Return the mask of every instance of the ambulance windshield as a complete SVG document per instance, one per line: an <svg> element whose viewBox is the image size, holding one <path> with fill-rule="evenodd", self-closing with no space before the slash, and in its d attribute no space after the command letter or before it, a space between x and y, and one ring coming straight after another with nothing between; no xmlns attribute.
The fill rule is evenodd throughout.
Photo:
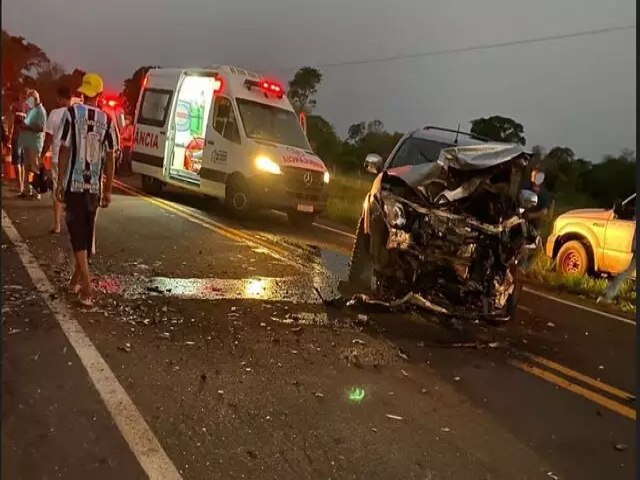
<svg viewBox="0 0 640 480"><path fill-rule="evenodd" d="M284 145L297 147L302 149L309 150L310 148L304 133L299 123L297 115L293 112L272 106L249 100L238 98L237 102L240 114L245 131L248 137L257 140L262 140Z"/></svg>

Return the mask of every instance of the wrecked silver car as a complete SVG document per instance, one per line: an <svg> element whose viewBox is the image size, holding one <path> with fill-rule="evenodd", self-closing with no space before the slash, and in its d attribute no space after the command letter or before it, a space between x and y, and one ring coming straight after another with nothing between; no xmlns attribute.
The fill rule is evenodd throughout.
<svg viewBox="0 0 640 480"><path fill-rule="evenodd" d="M378 156L367 157L370 171L378 162L378 175L366 200L356 235L349 274L349 282L368 294L358 296L359 300L393 307L408 303L438 313L478 319L508 320L515 313L520 287L517 278L518 261L535 243L537 234L523 217L523 212L537 203L536 194L520 188L531 155L518 146L481 142L441 149L435 161L429 161L429 154L421 151L426 144L419 135L404 138L392 153L384 170ZM411 161L405 165L395 163L392 157L401 155L404 148Z"/></svg>

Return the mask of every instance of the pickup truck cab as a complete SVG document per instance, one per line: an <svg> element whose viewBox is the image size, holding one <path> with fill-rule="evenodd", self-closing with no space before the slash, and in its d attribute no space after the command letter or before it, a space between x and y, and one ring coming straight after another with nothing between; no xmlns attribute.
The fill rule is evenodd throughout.
<svg viewBox="0 0 640 480"><path fill-rule="evenodd" d="M579 274L592 273L617 274L625 270L633 256L633 247L636 218L635 204L636 196L635 193L623 201L615 204L612 209L581 209L569 211L555 219L552 232L546 243L546 255L555 260L557 272L563 274Z"/></svg>

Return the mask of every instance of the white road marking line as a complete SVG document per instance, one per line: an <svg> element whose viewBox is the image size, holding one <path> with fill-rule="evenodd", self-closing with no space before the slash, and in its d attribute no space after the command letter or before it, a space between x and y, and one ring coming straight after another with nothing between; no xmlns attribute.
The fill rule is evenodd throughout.
<svg viewBox="0 0 640 480"><path fill-rule="evenodd" d="M613 314L592 308L569 301L558 298L527 287L523 287L523 290L538 296L570 306L602 316L635 326L636 322L632 320Z"/></svg>
<svg viewBox="0 0 640 480"><path fill-rule="evenodd" d="M533 314L533 310L530 308L526 307L522 305L518 305L517 308L524 311L529 314L531 315Z"/></svg>
<svg viewBox="0 0 640 480"><path fill-rule="evenodd" d="M105 361L77 321L73 317L72 312L62 300L52 298L52 294L58 294L29 250L6 213L2 209L2 228L14 246L23 264L42 298L54 315L85 368L91 380L123 436L145 472L151 480L183 480L175 466L165 452L150 428Z"/></svg>
<svg viewBox="0 0 640 480"><path fill-rule="evenodd" d="M352 239L355 239L355 235L349 233L339 229L333 228L329 226L322 224L323 223L314 222L313 225L314 226L328 231L342 235ZM287 216L286 213L274 210L273 211L273 212L281 216Z"/></svg>

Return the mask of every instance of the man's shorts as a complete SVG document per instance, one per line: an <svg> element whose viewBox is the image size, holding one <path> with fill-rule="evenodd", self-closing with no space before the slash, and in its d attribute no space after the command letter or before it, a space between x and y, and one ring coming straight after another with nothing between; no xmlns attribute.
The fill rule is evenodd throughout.
<svg viewBox="0 0 640 480"><path fill-rule="evenodd" d="M30 148L23 148L22 153L24 161L25 169L28 172L37 173L40 168L40 157L39 153L34 150Z"/></svg>
<svg viewBox="0 0 640 480"><path fill-rule="evenodd" d="M23 151L22 147L18 146L18 142L17 139L13 139L11 146L12 165L17 166L24 165L24 160Z"/></svg>
<svg viewBox="0 0 640 480"><path fill-rule="evenodd" d="M95 227L95 221L99 203L99 196L85 191L83 192L69 192L65 193L66 222L70 237L72 246L74 252L85 251L89 257L93 252L93 239Z"/></svg>

